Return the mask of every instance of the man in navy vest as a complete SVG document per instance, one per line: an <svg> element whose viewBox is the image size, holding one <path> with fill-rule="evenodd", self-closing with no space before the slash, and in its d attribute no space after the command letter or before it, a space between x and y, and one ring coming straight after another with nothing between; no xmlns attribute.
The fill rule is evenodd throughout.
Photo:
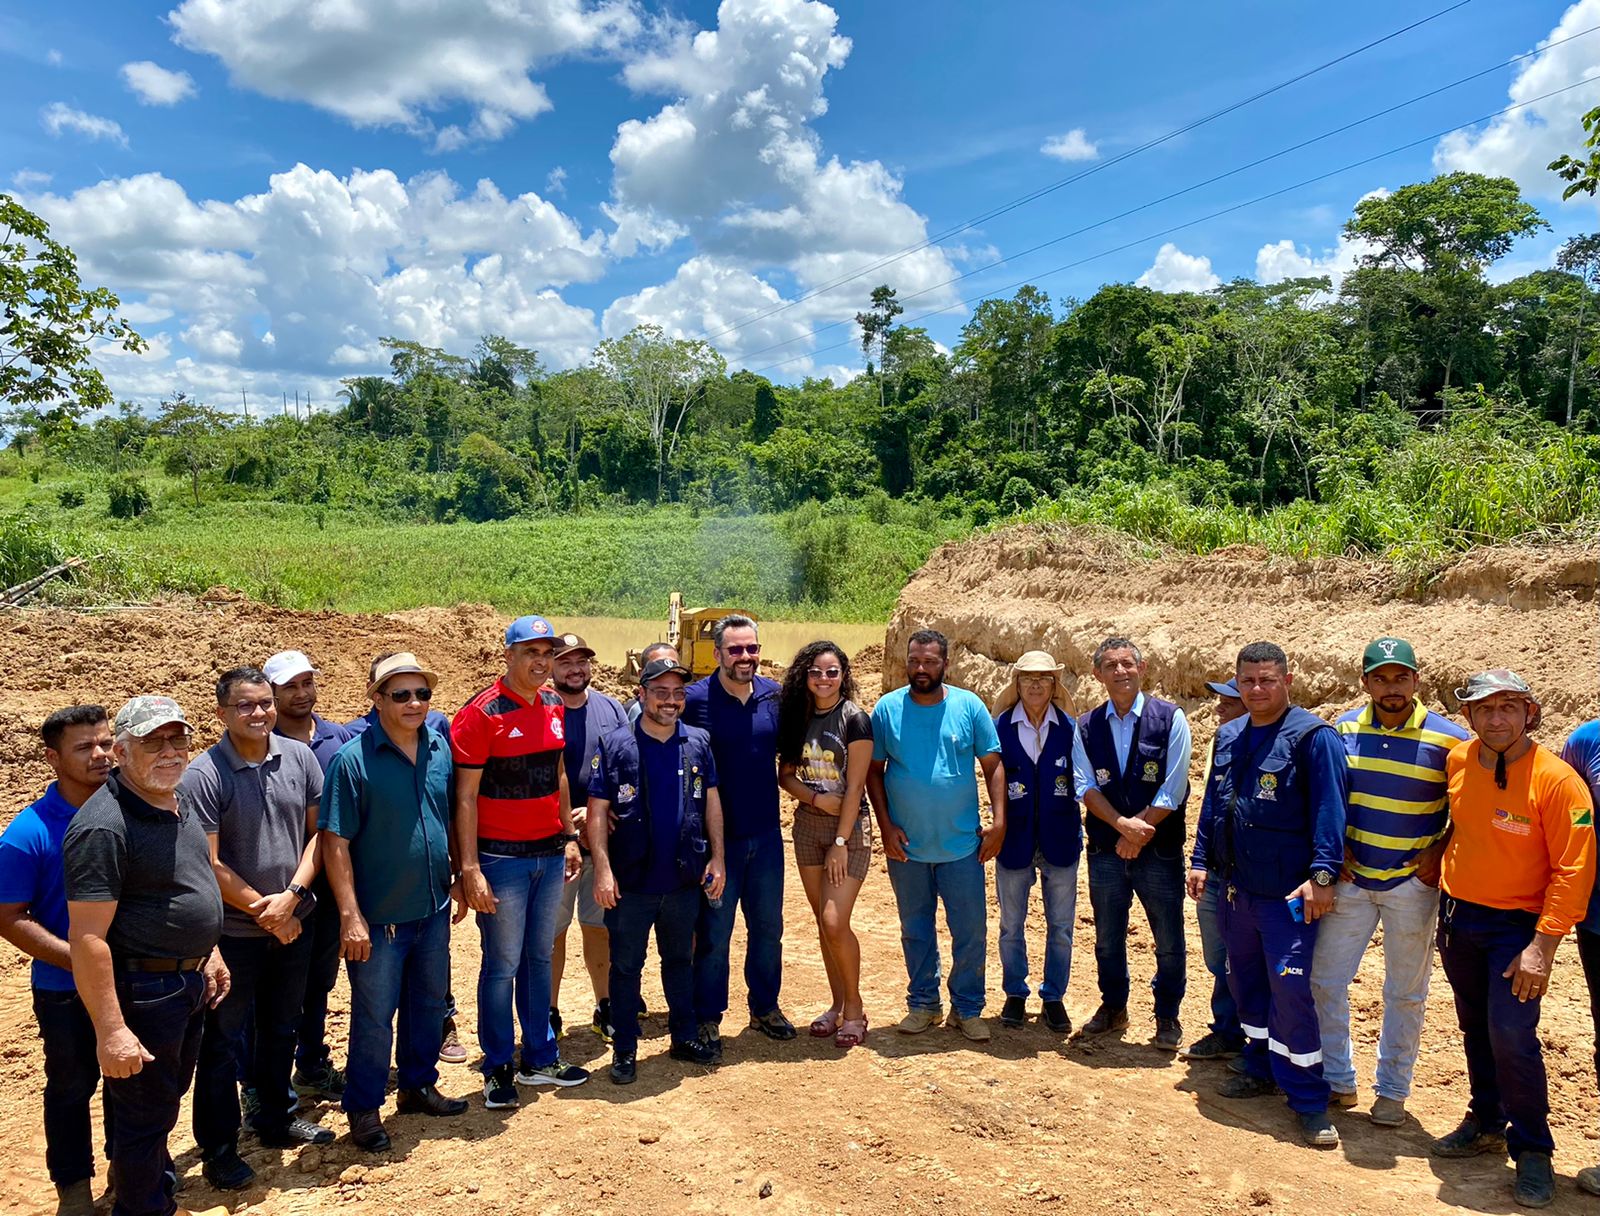
<svg viewBox="0 0 1600 1216"><path fill-rule="evenodd" d="M1300 1120L1305 1141L1318 1148L1334 1148L1340 1140L1327 1111L1332 1091L1323 1076L1321 1038L1310 982L1318 920L1333 906L1335 881L1343 862L1348 765L1338 732L1312 713L1289 704L1290 675L1284 650L1269 642L1253 642L1239 651L1235 678L1248 714L1219 730L1200 816L1188 882L1190 896L1198 901L1210 883L1223 883L1217 912L1228 956L1229 980L1246 1038L1241 1070L1217 1089L1223 1097L1248 1098L1283 1091Z"/></svg>
<svg viewBox="0 0 1600 1216"><path fill-rule="evenodd" d="M717 1062L716 1052L699 1036L695 1013L693 954L696 926L703 904L721 905L726 876L717 770L707 732L681 722L688 670L669 658L648 662L639 676L643 713L635 725L618 727L602 738L591 764L587 820L594 868L594 896L604 913L610 942L609 986L613 1024L612 1082L621 1085L635 1081L641 977L650 931L654 929L669 1017L670 1058L703 1065Z"/></svg>
<svg viewBox="0 0 1600 1216"><path fill-rule="evenodd" d="M1031 651L1022 655L1013 668L1013 681L998 703L995 724L1007 786L1008 829L996 861L996 892L1000 913L1000 952L1005 1000L1000 1019L1002 1026L1019 1028L1026 1019L1028 964L1025 930L1030 893L1036 879L1041 883L1046 924L1046 944L1040 992L1046 1026L1065 1035L1073 1028L1063 1002L1069 980L1082 838L1081 800L1102 800L1058 676L1065 669L1046 652Z"/></svg>
<svg viewBox="0 0 1600 1216"><path fill-rule="evenodd" d="M1155 1047L1175 1053L1181 1045L1182 1029L1178 1017L1186 985L1186 952L1183 923L1185 823L1191 736L1186 717L1177 705L1142 693L1146 664L1137 646L1125 637L1112 637L1095 649L1092 669L1110 699L1080 719L1084 744L1103 802L1089 804L1092 815L1087 824L1090 895L1096 930L1095 948L1101 1003L1083 1031L1092 1036L1126 1027L1130 982L1127 957L1128 918L1136 894L1151 925L1156 951L1156 971L1152 981L1156 1022Z"/></svg>

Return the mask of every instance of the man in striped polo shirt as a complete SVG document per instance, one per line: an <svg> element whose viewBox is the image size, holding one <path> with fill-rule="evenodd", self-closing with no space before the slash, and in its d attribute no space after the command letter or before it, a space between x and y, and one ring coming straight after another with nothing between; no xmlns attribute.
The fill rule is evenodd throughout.
<svg viewBox="0 0 1600 1216"><path fill-rule="evenodd" d="M1356 1076L1351 1057L1348 990L1377 926L1382 924L1384 965L1383 1014L1371 1122L1382 1127L1402 1126L1418 1051L1433 960L1433 940L1439 905L1439 874L1449 823L1445 762L1452 748L1468 737L1464 730L1424 706L1418 697L1419 675L1413 647L1401 638L1385 637L1371 642L1364 651L1361 683L1371 702L1342 716L1335 724L1347 753L1346 855L1333 910L1323 917L1313 963L1312 984L1322 1037L1324 1074L1332 1090L1332 1103L1347 1108L1356 1104Z"/></svg>

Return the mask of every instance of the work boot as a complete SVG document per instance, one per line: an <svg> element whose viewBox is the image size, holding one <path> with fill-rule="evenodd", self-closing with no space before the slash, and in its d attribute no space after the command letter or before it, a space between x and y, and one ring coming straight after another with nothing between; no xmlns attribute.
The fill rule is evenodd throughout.
<svg viewBox="0 0 1600 1216"><path fill-rule="evenodd" d="M1278 1086L1271 1079L1258 1077L1247 1073L1239 1073L1231 1076L1216 1088L1216 1092L1225 1098L1244 1099L1272 1095L1279 1092Z"/></svg>
<svg viewBox="0 0 1600 1216"><path fill-rule="evenodd" d="M1357 1092L1353 1090L1346 1091L1342 1090L1331 1089L1328 1104L1328 1109L1350 1109L1356 1106L1359 1100Z"/></svg>
<svg viewBox="0 0 1600 1216"><path fill-rule="evenodd" d="M1476 1119L1469 1115L1450 1133L1433 1141L1430 1146L1430 1152L1433 1156L1448 1158L1462 1158L1491 1153L1506 1155L1507 1143L1503 1132L1482 1132Z"/></svg>
<svg viewBox="0 0 1600 1216"><path fill-rule="evenodd" d="M1406 1118L1405 1105L1403 1100L1380 1095L1375 1101L1369 1113L1369 1120L1376 1126L1393 1128L1403 1126Z"/></svg>
<svg viewBox="0 0 1600 1216"><path fill-rule="evenodd" d="M418 1113L434 1117L452 1117L460 1115L467 1110L468 1104L465 1100L446 1098L432 1084L416 1089L399 1090L397 1101L397 1113Z"/></svg>
<svg viewBox="0 0 1600 1216"><path fill-rule="evenodd" d="M349 1116L350 1136L352 1143L362 1150L374 1153L386 1151L391 1147L390 1138L383 1127L378 1109L357 1112L351 1112Z"/></svg>
<svg viewBox="0 0 1600 1216"><path fill-rule="evenodd" d="M1059 1000L1049 1000L1042 1003L1042 1016L1046 1025L1050 1030L1059 1034L1070 1034L1072 1030L1072 1023L1063 1002Z"/></svg>
<svg viewBox="0 0 1600 1216"><path fill-rule="evenodd" d="M1301 1113L1299 1117L1303 1138L1307 1144L1313 1147L1326 1149L1338 1147L1339 1141L1339 1134L1327 1112Z"/></svg>
<svg viewBox="0 0 1600 1216"><path fill-rule="evenodd" d="M1090 1019L1082 1028L1081 1033L1086 1036L1098 1036L1112 1031L1125 1029L1129 1024L1125 1007L1113 1009L1102 1002Z"/></svg>
<svg viewBox="0 0 1600 1216"><path fill-rule="evenodd" d="M1024 1025L1026 1018L1026 998L1015 996L1008 996L1005 1001L999 1019L1002 1026L1009 1028L1019 1028Z"/></svg>
<svg viewBox="0 0 1600 1216"><path fill-rule="evenodd" d="M1179 1050L1182 1040L1182 1027L1177 1018L1157 1018L1157 1026L1156 1033L1152 1042L1157 1049L1175 1053Z"/></svg>
<svg viewBox="0 0 1600 1216"><path fill-rule="evenodd" d="M56 1216L95 1216L95 1211L90 1180L84 1179L73 1183L57 1186L58 1202Z"/></svg>
<svg viewBox="0 0 1600 1216"><path fill-rule="evenodd" d="M217 1190L237 1190L249 1185L256 1177L255 1172L238 1154L236 1145L231 1143L219 1147L203 1155L202 1173L207 1182Z"/></svg>
<svg viewBox="0 0 1600 1216"><path fill-rule="evenodd" d="M964 1017L952 1009L946 1020L946 1027L958 1029L967 1040L975 1042L988 1042L991 1038L991 1032L986 1021L979 1015Z"/></svg>
<svg viewBox="0 0 1600 1216"><path fill-rule="evenodd" d="M943 1020L943 1011L939 1009L911 1009L896 1027L899 1032L912 1035L923 1033Z"/></svg>
<svg viewBox="0 0 1600 1216"><path fill-rule="evenodd" d="M1592 1195L1600 1195L1600 1166L1590 1166L1579 1170L1575 1178L1578 1189Z"/></svg>
<svg viewBox="0 0 1600 1216"><path fill-rule="evenodd" d="M1205 1060L1232 1059L1238 1057L1243 1048L1243 1043L1211 1030L1205 1035L1180 1053L1181 1058L1188 1060Z"/></svg>
<svg viewBox="0 0 1600 1216"><path fill-rule="evenodd" d="M1527 1207L1545 1207L1552 1203L1554 1198L1554 1178L1550 1154L1525 1150L1519 1156L1516 1163L1516 1178L1513 1197L1517 1204Z"/></svg>

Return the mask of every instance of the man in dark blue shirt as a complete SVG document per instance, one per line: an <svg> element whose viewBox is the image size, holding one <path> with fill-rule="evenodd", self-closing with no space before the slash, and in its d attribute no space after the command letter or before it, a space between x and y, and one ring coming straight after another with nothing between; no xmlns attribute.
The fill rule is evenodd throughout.
<svg viewBox="0 0 1600 1216"><path fill-rule="evenodd" d="M93 1165L90 1102L99 1080L94 1027L76 989L71 970L62 846L68 825L78 808L103 785L112 768L113 737L105 708L97 705L77 705L51 713L41 728L45 760L57 776L40 799L18 813L0 838L0 935L32 958L32 998L44 1051L43 1110L47 1168L58 1194L58 1216L91 1216Z"/></svg>
<svg viewBox="0 0 1600 1216"><path fill-rule="evenodd" d="M757 673L760 649L756 623L747 616L732 614L717 621L712 634L720 670L689 686L683 720L708 732L723 786L728 879L727 893L719 906L703 908L695 945L694 981L696 1014L701 1036L721 1060L720 1022L729 1002L729 949L736 907L742 907L748 936L744 969L751 1026L771 1039L794 1039L796 1031L779 1007L782 966L783 900L785 857L779 818L777 739L780 684Z"/></svg>
<svg viewBox="0 0 1600 1216"><path fill-rule="evenodd" d="M603 737L591 764L588 813L596 901L604 910L610 941L609 983L614 1021L612 1079L618 1085L635 1081L640 982L650 931L654 929L669 1017L670 1057L702 1065L716 1062L712 1048L697 1035L693 985L693 941L703 900L719 903L724 896L723 822L714 754L705 732L680 722L685 680L691 673L672 660L660 659L648 663L639 676L644 710L637 724L619 727Z"/></svg>

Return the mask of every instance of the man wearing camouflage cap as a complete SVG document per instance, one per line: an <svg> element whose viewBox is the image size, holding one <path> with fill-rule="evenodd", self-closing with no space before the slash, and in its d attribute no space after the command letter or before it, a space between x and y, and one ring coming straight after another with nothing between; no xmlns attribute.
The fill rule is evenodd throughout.
<svg viewBox="0 0 1600 1216"><path fill-rule="evenodd" d="M1456 694L1475 737L1452 750L1447 765L1452 834L1442 862L1443 899L1437 934L1441 961L1452 988L1466 1056L1471 1100L1461 1125L1431 1145L1434 1155L1452 1157L1509 1153L1516 1160L1515 1200L1525 1206L1547 1206L1554 1198L1548 1086L1538 1033L1541 998L1547 989L1557 946L1585 912L1595 871L1592 800L1585 782L1570 766L1528 737L1539 724L1542 710L1529 685L1516 673L1501 669L1475 674Z"/></svg>
<svg viewBox="0 0 1600 1216"><path fill-rule="evenodd" d="M116 1214L167 1216L174 1212L175 1172L166 1142L194 1073L205 1007L218 1005L228 992L229 976L216 947L222 933L223 907L204 828L194 810L180 805L176 790L187 766L193 732L180 707L168 697L139 696L126 703L113 719L115 769L72 819L63 844L72 973L95 1027L99 1063L105 1079L108 1113L116 1128L110 1152Z"/></svg>

